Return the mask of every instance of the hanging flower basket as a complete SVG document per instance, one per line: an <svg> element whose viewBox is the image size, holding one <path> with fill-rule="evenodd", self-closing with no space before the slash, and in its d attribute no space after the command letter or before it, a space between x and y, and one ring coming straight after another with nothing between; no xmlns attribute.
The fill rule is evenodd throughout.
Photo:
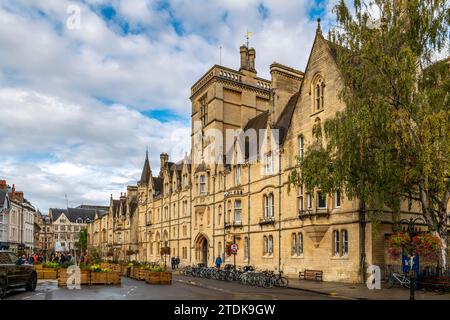
<svg viewBox="0 0 450 320"><path fill-rule="evenodd" d="M441 243L440 239L436 236L430 233L421 233L413 237L414 250L415 254L425 258L428 262L434 262L439 260L441 249ZM397 259L401 257L403 249L409 248L410 242L409 234L402 232L395 234L391 237L388 251L390 258Z"/></svg>
<svg viewBox="0 0 450 320"><path fill-rule="evenodd" d="M413 239L415 246L415 252L419 255L423 257L428 261L432 262L439 261L441 250L441 243L440 239L436 236L429 233L417 234Z"/></svg>
<svg viewBox="0 0 450 320"><path fill-rule="evenodd" d="M233 243L234 242L228 242L226 243L225 252L227 256L231 256L232 252L231 247Z"/></svg>

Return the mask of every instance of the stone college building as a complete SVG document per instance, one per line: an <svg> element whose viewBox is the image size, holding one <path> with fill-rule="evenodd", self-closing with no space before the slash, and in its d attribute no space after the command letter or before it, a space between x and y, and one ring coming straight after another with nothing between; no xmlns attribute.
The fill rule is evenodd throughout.
<svg viewBox="0 0 450 320"><path fill-rule="evenodd" d="M171 162L167 154L160 154L160 171L156 174L151 170L147 155L138 186L129 186L118 200L111 198L108 214L97 216L89 226L89 245L107 259L157 262L170 261L171 256L179 256L182 265L204 264L213 267L215 258L220 255L226 264L251 265L259 269L282 270L285 274L294 276L305 269L323 270L324 281L362 282L369 264L384 266L389 263L387 255L387 240L392 231L392 218L387 212L378 227L377 237L373 236L372 225L355 200L347 200L344 193L337 192L331 196L323 194L318 190L311 192L288 187L288 175L313 139L313 126L334 115L344 107L338 98L341 82L336 60L337 52L318 27L306 68L304 72L276 63L270 66L271 80L259 78L255 69L256 51L244 45L240 48L240 70L234 70L215 64L191 87L192 119L192 145L190 155L178 162ZM238 145L236 137L232 146L218 143L218 136L226 137L226 131L231 129L249 131L256 129L258 143L255 154L248 152L251 138L245 136L244 161L236 161ZM220 158L228 161L207 161L212 143ZM236 255L230 254L230 247L235 242L238 247ZM406 204L404 214L408 216Z"/></svg>

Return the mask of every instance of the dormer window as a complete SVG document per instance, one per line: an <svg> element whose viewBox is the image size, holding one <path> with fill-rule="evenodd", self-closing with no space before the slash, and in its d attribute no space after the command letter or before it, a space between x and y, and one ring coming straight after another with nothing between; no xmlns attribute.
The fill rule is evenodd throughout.
<svg viewBox="0 0 450 320"><path fill-rule="evenodd" d="M81 225L82 221L82 218L77 218L76 221L76 223L80 223Z"/></svg>
<svg viewBox="0 0 450 320"><path fill-rule="evenodd" d="M89 223L91 220L88 218L86 218L85 221L85 223Z"/></svg>

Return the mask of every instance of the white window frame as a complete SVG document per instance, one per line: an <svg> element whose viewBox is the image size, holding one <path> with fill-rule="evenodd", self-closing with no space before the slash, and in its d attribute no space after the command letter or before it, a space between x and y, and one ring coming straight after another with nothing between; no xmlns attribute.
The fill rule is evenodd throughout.
<svg viewBox="0 0 450 320"><path fill-rule="evenodd" d="M334 207L336 208L340 208L342 204L342 195L340 191L341 190L339 190L335 192L334 199ZM339 199L339 205L338 202L338 197Z"/></svg>
<svg viewBox="0 0 450 320"><path fill-rule="evenodd" d="M292 250L291 255L293 256L297 256L298 249L297 246L297 235L296 233L292 233L291 238L291 252Z"/></svg>
<svg viewBox="0 0 450 320"><path fill-rule="evenodd" d="M312 193L310 192L308 192L306 196L307 200L307 209L311 209L312 207Z"/></svg>
<svg viewBox="0 0 450 320"><path fill-rule="evenodd" d="M242 223L242 201L240 200L235 200L234 203L234 219L235 223ZM239 203L239 206L236 205Z"/></svg>
<svg viewBox="0 0 450 320"><path fill-rule="evenodd" d="M274 198L273 193L269 193L269 194L264 196L264 217L266 218L270 218L274 217Z"/></svg>
<svg viewBox="0 0 450 320"><path fill-rule="evenodd" d="M340 256L340 234L339 230L334 230L332 234L333 238L333 256L338 257Z"/></svg>
<svg viewBox="0 0 450 320"><path fill-rule="evenodd" d="M272 152L269 152L265 154L265 160L264 164L265 170L265 174L273 174L274 172L273 154Z"/></svg>
<svg viewBox="0 0 450 320"><path fill-rule="evenodd" d="M204 175L200 175L200 194L206 194L206 176Z"/></svg>
<svg viewBox="0 0 450 320"><path fill-rule="evenodd" d="M348 231L347 229L343 229L342 231L341 229L342 243L342 254L343 256L347 256L348 255L349 247Z"/></svg>
<svg viewBox="0 0 450 320"><path fill-rule="evenodd" d="M298 137L299 149L299 158L302 159L304 158L304 142L305 140L303 135L299 135Z"/></svg>
<svg viewBox="0 0 450 320"><path fill-rule="evenodd" d="M270 235L268 236L269 252L268 254L271 255L269 256L273 255L273 237L274 236Z"/></svg>
<svg viewBox="0 0 450 320"><path fill-rule="evenodd" d="M263 253L264 255L268 255L269 249L268 241L268 237L267 236L263 236Z"/></svg>
<svg viewBox="0 0 450 320"><path fill-rule="evenodd" d="M235 181L235 186L241 185L239 184L241 183L240 174L241 174L240 167L238 164L236 167L235 165L235 179L234 183Z"/></svg>
<svg viewBox="0 0 450 320"><path fill-rule="evenodd" d="M326 209L327 207L327 196L325 193L324 195L322 191L317 191L317 209ZM320 201L322 195L324 197L325 205L326 206L320 206Z"/></svg>
<svg viewBox="0 0 450 320"><path fill-rule="evenodd" d="M299 256L303 256L304 248L304 243L303 234L304 233L300 232L298 234L298 254Z"/></svg>

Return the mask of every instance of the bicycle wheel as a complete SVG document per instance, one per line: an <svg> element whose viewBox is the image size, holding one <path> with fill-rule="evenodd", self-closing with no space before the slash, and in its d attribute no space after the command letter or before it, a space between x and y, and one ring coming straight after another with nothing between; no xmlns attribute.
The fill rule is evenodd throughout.
<svg viewBox="0 0 450 320"><path fill-rule="evenodd" d="M396 278L395 280L394 276L391 276L388 281L388 287L389 289L394 287L394 286L396 282Z"/></svg>
<svg viewBox="0 0 450 320"><path fill-rule="evenodd" d="M403 286L409 289L410 287L410 280L406 278L405 277L403 284Z"/></svg>
<svg viewBox="0 0 450 320"><path fill-rule="evenodd" d="M288 286L289 281L288 280L286 277L281 277L279 278L278 278L276 283L278 284L276 285L282 288L287 288Z"/></svg>

